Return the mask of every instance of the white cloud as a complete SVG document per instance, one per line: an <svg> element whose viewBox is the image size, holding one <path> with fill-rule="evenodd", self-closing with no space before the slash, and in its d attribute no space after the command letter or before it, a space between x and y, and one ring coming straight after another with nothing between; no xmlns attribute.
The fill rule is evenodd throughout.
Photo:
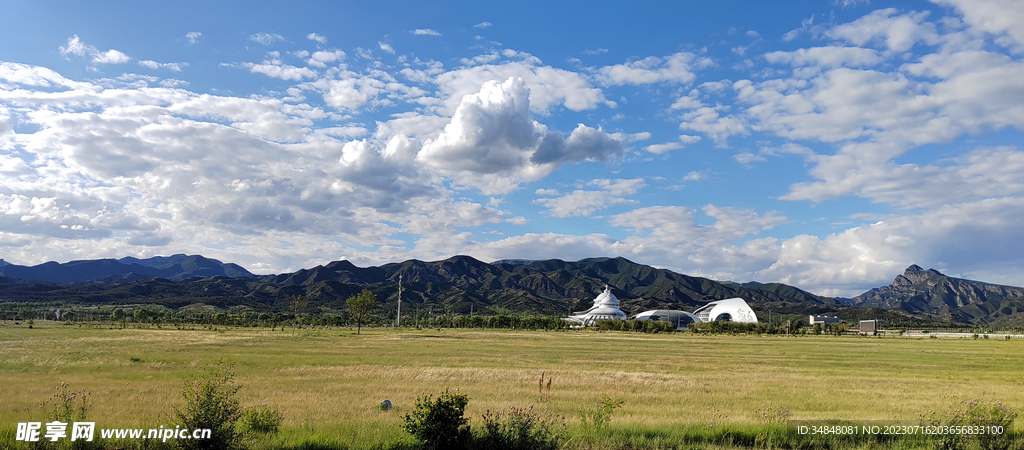
<svg viewBox="0 0 1024 450"><path fill-rule="evenodd" d="M441 36L441 33L431 29L416 29L411 32L416 35L431 36Z"/></svg>
<svg viewBox="0 0 1024 450"><path fill-rule="evenodd" d="M722 116L719 111L724 109L724 107L709 107L705 106L686 113L682 115L682 122L679 126L680 130L687 130L699 132L706 134L713 139L716 143L723 144L728 137L732 135L744 135L750 133L749 132L743 120L732 115Z"/></svg>
<svg viewBox="0 0 1024 450"><path fill-rule="evenodd" d="M285 80L291 80L298 81L304 78L316 78L317 72L311 69L304 67L298 67L285 64L278 60L271 60L269 61L264 61L260 64L247 63L243 65L253 73L261 73L271 77L278 78Z"/></svg>
<svg viewBox="0 0 1024 450"><path fill-rule="evenodd" d="M750 152L742 152L734 155L733 157L737 162L744 165L748 165L754 162L764 162L768 160L764 157Z"/></svg>
<svg viewBox="0 0 1024 450"><path fill-rule="evenodd" d="M88 53L95 53L98 51L93 47L82 43L77 35L69 38L66 46L60 46L59 49L61 55L66 57L68 54L72 54L76 56L84 56Z"/></svg>
<svg viewBox="0 0 1024 450"><path fill-rule="evenodd" d="M644 150L656 154L662 154L672 150L680 149L684 146L680 143L676 142L670 142L668 143L658 144L654 144L644 147Z"/></svg>
<svg viewBox="0 0 1024 450"><path fill-rule="evenodd" d="M708 171L692 171L683 177L683 181L699 181L707 179L710 175Z"/></svg>
<svg viewBox="0 0 1024 450"><path fill-rule="evenodd" d="M68 39L67 46L60 46L59 51L63 57L67 57L67 55L83 56L88 55L92 57L92 62L98 64L121 64L130 61L130 57L119 51L111 49L104 52L100 51L95 47L90 45L84 44L76 34Z"/></svg>
<svg viewBox="0 0 1024 450"><path fill-rule="evenodd" d="M528 55L526 59L497 65L491 64L469 67L441 73L434 80L445 97L445 110L450 113L457 107L463 96L477 92L482 84L489 81L503 81L511 77L523 78L529 88L530 106L534 112L543 114L552 108L563 105L570 110L577 111L592 109L602 104L613 106L614 102L607 101L600 89L594 87L578 73L541 65L539 60Z"/></svg>
<svg viewBox="0 0 1024 450"><path fill-rule="evenodd" d="M831 289L838 295L854 296L871 287L887 284L912 263L935 268L944 261L955 262L957 271L1005 275L1005 265L1018 261L1024 238L1024 217L1017 213L1024 207L1024 198L1009 198L989 199L969 203L949 204L920 214L891 216L872 224L851 228L823 239L806 235L797 236L782 243L778 260L758 274L764 279L772 279L814 290Z"/></svg>
<svg viewBox="0 0 1024 450"><path fill-rule="evenodd" d="M878 64L883 60L878 51L871 49L851 47L826 46L800 49L790 52L773 52L763 55L767 61L774 64L791 64L795 66L805 66L810 65L822 67L869 67Z"/></svg>
<svg viewBox="0 0 1024 450"><path fill-rule="evenodd" d="M436 170L454 176L462 183L476 187L487 195L506 193L516 188L521 181L533 181L548 175L565 161L601 160L622 154L622 145L600 130L579 125L567 139L530 118L530 90L523 79L512 77L501 83L491 81L485 82L477 93L464 96L452 119L438 137L424 145L416 159Z"/></svg>
<svg viewBox="0 0 1024 450"><path fill-rule="evenodd" d="M379 48L383 51L390 54L395 54L395 51L393 47L389 44L385 43L381 41L378 41Z"/></svg>
<svg viewBox="0 0 1024 450"><path fill-rule="evenodd" d="M598 187L598 190L576 190L570 193L554 198L543 198L535 200L534 203L544 206L552 216L562 218L574 216L589 216L598 210L605 209L614 205L636 203L638 202L623 197L635 193L646 185L643 178L610 180L606 179L593 180L587 185ZM557 190L553 194L548 191L537 190L537 195L557 195Z"/></svg>
<svg viewBox="0 0 1024 450"><path fill-rule="evenodd" d="M605 85L648 84L666 82L688 83L697 78L693 71L712 65L712 61L706 57L701 57L689 52L680 52L673 55L662 58L652 56L628 63L598 68L598 77Z"/></svg>
<svg viewBox="0 0 1024 450"><path fill-rule="evenodd" d="M120 64L127 63L131 59L123 53L113 49L104 52L99 53L93 56L92 61L99 64Z"/></svg>
<svg viewBox="0 0 1024 450"><path fill-rule="evenodd" d="M321 68L326 68L328 63L330 63L344 59L346 55L342 50L334 50L332 51L317 51L312 53L310 58L307 63L309 65Z"/></svg>
<svg viewBox="0 0 1024 450"><path fill-rule="evenodd" d="M198 42L198 40L202 35L202 33L197 31L192 31L188 33L187 32L186 37L189 42L189 44L194 44Z"/></svg>
<svg viewBox="0 0 1024 450"><path fill-rule="evenodd" d="M897 164L891 161L880 163L862 159L851 158L845 153L832 157L814 156L820 162L810 173L823 181L798 183L792 186L790 192L780 198L788 200L809 200L817 202L840 195L854 195L878 202L906 208L939 207L943 205L1024 194L1024 152L1014 148L1004 147L978 149L943 166L910 164Z"/></svg>
<svg viewBox="0 0 1024 450"><path fill-rule="evenodd" d="M161 68L165 68L175 72L181 72L183 66L187 66L187 63L159 63L155 61L151 60L142 60L137 63L144 67L155 70Z"/></svg>
<svg viewBox="0 0 1024 450"><path fill-rule="evenodd" d="M377 97L386 87L382 81L369 77L354 77L337 80L321 80L316 83L320 85L326 84L327 88L323 96L324 100L328 105L338 109L354 110L367 103L376 101Z"/></svg>
<svg viewBox="0 0 1024 450"><path fill-rule="evenodd" d="M963 14L963 20L973 28L996 36L995 42L1018 53L1024 51L1024 11L1016 0L974 0L970 1L958 0L933 0L937 3L954 6Z"/></svg>
<svg viewBox="0 0 1024 450"><path fill-rule="evenodd" d="M939 37L933 24L924 20L929 16L928 12L915 12L896 16L897 10L892 8L875 11L850 23L837 26L828 31L827 35L834 38L844 40L858 46L862 46L871 43L884 43L889 51L902 52L910 50L916 43L921 42L931 45L939 42Z"/></svg>
<svg viewBox="0 0 1024 450"><path fill-rule="evenodd" d="M284 40L284 37L279 34L267 33L261 32L250 36L250 40L259 43L263 45L269 45L275 42Z"/></svg>
<svg viewBox="0 0 1024 450"><path fill-rule="evenodd" d="M490 27L493 25L489 22L485 22L487 21L479 23L475 25L474 24L474 28L485 29Z"/></svg>

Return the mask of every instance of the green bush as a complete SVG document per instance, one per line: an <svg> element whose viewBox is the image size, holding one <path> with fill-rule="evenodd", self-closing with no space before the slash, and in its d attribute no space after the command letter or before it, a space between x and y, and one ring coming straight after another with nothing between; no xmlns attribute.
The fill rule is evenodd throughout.
<svg viewBox="0 0 1024 450"><path fill-rule="evenodd" d="M939 413L933 412L923 420L925 425L951 427L972 427L971 432L967 433L952 431L946 434L934 434L930 437L937 448L954 450L972 447L972 441L979 448L983 450L1008 450L1014 442L1010 429L1017 415L1017 411L1003 404L997 400L992 400L986 403L980 402L978 398L970 401L964 401L945 413Z"/></svg>
<svg viewBox="0 0 1024 450"><path fill-rule="evenodd" d="M579 410L579 416L584 426L596 433L606 428L609 424L614 410L622 406L624 402L622 399L612 399L606 395L603 395L601 400L594 409L588 409L581 406Z"/></svg>
<svg viewBox="0 0 1024 450"><path fill-rule="evenodd" d="M249 432L260 433L277 433L283 420L283 414L281 411L271 407L265 403L259 406L248 407L243 410L241 420L245 430Z"/></svg>
<svg viewBox="0 0 1024 450"><path fill-rule="evenodd" d="M211 429L210 439L184 439L175 441L182 449L234 450L242 447L241 436L236 429L236 424L242 414L236 394L240 387L234 383L234 374L230 366L226 366L220 362L206 367L201 373L188 376L183 381L182 395L185 401L185 409L176 409L175 413L183 428L192 429Z"/></svg>
<svg viewBox="0 0 1024 450"><path fill-rule="evenodd" d="M477 437L476 447L497 450L553 450L559 448L559 443L566 428L565 417L552 414L544 417L533 411L532 406L528 408L516 408L511 406L506 410L493 412L488 410L482 417L483 421L483 428Z"/></svg>
<svg viewBox="0 0 1024 450"><path fill-rule="evenodd" d="M469 436L468 418L463 417L469 397L457 392L453 394L446 390L435 400L429 395L418 397L413 412L405 416L402 428L425 443L428 449L439 450L456 449L464 447Z"/></svg>

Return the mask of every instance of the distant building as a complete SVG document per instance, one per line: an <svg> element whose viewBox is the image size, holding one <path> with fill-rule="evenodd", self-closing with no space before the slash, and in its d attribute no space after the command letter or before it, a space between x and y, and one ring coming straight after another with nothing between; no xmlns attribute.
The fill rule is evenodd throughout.
<svg viewBox="0 0 1024 450"><path fill-rule="evenodd" d="M756 315L743 298L730 298L722 300L710 302L694 311L694 314L699 318L701 322L710 322L721 321L743 323L758 323Z"/></svg>
<svg viewBox="0 0 1024 450"><path fill-rule="evenodd" d="M686 329L689 324L700 322L700 318L694 314L686 311L670 310L649 310L638 314L633 318L636 320L649 320L667 322L675 324L678 329Z"/></svg>
<svg viewBox="0 0 1024 450"><path fill-rule="evenodd" d="M861 320L859 324L859 332L861 336L874 335L878 331L877 326L879 321L875 320Z"/></svg>
<svg viewBox="0 0 1024 450"><path fill-rule="evenodd" d="M822 325L822 326L839 322L840 320L836 317L809 315L810 326L818 325Z"/></svg>
<svg viewBox="0 0 1024 450"><path fill-rule="evenodd" d="M617 319L624 320L627 318L626 314L619 309L619 300L611 293L610 288L606 285L606 290L595 298L593 306L585 311L575 313L564 320L583 326L589 326L593 325L599 320L606 320Z"/></svg>

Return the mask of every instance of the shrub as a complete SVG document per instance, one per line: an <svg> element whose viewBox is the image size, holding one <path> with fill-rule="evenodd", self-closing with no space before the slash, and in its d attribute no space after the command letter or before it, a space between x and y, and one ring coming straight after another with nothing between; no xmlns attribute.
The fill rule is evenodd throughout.
<svg viewBox="0 0 1024 450"><path fill-rule="evenodd" d="M437 450L454 449L464 447L469 435L468 419L463 417L466 406L469 400L468 396L461 394L457 392L453 394L446 390L434 401L430 395L418 397L413 412L405 416L402 428L425 443L427 448Z"/></svg>
<svg viewBox="0 0 1024 450"><path fill-rule="evenodd" d="M483 428L479 435L477 444L481 448L500 450L540 450L557 449L561 436L565 433L566 425L564 417L549 413L546 418L533 411L532 406L528 408L516 408L511 406L506 410L493 412L488 410L482 417L484 424Z"/></svg>
<svg viewBox="0 0 1024 450"><path fill-rule="evenodd" d="M601 401L597 403L597 408L590 410L581 406L579 410L579 416L583 425L589 428L594 432L602 430L609 425L614 410L622 406L624 402L622 399L613 400L606 395L603 395Z"/></svg>
<svg viewBox="0 0 1024 450"><path fill-rule="evenodd" d="M249 407L243 410L241 419L246 431L258 433L277 433L283 420L283 412L269 406L265 403L259 406Z"/></svg>
<svg viewBox="0 0 1024 450"><path fill-rule="evenodd" d="M930 436L937 448L954 450L968 448L971 441L975 441L978 447L984 450L1004 450L1009 448L1013 442L1010 429L1017 415L1017 411L996 400L983 403L976 399L969 401L964 401L944 414L933 412L922 421L927 425L934 426L959 427L979 427L968 434L953 432L946 434L935 434Z"/></svg>
<svg viewBox="0 0 1024 450"><path fill-rule="evenodd" d="M200 373L184 377L182 395L185 401L185 409L176 409L175 413L183 428L193 429L211 429L211 438L197 440L185 439L176 441L182 449L190 449L233 450L241 447L241 436L236 430L235 426L242 413L236 395L240 387L234 383L234 374L230 366L225 366L222 362L208 366Z"/></svg>

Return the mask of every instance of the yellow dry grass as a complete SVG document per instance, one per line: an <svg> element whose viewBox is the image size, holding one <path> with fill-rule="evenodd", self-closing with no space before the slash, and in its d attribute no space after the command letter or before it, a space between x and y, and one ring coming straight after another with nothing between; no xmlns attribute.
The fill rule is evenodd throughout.
<svg viewBox="0 0 1024 450"><path fill-rule="evenodd" d="M418 395L457 389L471 397L467 413L475 418L488 409L525 405L567 416L571 424L580 405L592 406L602 395L626 399L612 423L652 427L707 423L756 423L755 410L772 404L792 410L792 419L913 420L930 410L944 410L960 399L997 399L1018 408L1024 404L1024 341L834 337L702 336L687 334L636 334L624 333L366 329L357 337L350 329L270 331L266 329L194 330L81 328L46 322L31 330L8 322L0 325L0 423L4 428L25 420L45 420L48 409L39 407L62 382L91 392L94 405L90 417L105 427L150 427L171 423L173 408L180 405L180 378L218 359L234 365L243 405L268 404L284 410L286 428L339 429L360 441L360 434L392 434ZM553 379L550 400L537 393L540 372ZM375 410L377 403L389 398L397 407L387 414Z"/></svg>

